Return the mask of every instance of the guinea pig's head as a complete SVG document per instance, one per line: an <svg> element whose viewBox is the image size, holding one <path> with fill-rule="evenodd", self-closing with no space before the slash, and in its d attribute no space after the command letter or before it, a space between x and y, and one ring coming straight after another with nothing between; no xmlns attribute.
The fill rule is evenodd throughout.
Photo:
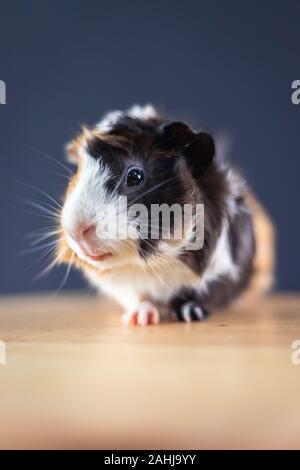
<svg viewBox="0 0 300 470"><path fill-rule="evenodd" d="M177 222L171 213L169 236L165 236L162 226L163 221L161 216L154 218L152 208L168 207L201 201L201 191L199 187L199 181L211 165L215 151L213 139L206 133L196 133L184 123L168 121L160 118L152 107L147 106L143 108L135 107L126 113L117 112L108 114L95 128L85 130L67 146L68 157L77 167L77 171L70 181L66 192L60 221L62 230L59 246L61 260L87 264L100 269L105 269L128 263L144 263L160 255L174 255L185 247L187 232L182 232L182 237L174 237Z"/></svg>

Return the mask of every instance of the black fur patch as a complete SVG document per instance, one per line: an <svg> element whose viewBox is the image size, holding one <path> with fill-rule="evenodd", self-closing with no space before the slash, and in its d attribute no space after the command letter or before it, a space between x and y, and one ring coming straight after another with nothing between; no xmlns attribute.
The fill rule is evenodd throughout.
<svg viewBox="0 0 300 470"><path fill-rule="evenodd" d="M187 308L188 310L191 321L200 321L206 319L208 316L208 310L204 307L200 297L194 289L182 288L173 298L170 303L171 310L176 317L180 321L187 321L184 316L184 312ZM200 317L197 311L199 309L201 309L202 314Z"/></svg>
<svg viewBox="0 0 300 470"><path fill-rule="evenodd" d="M166 204L203 203L205 212L204 231L204 245L202 249L197 251L184 251L179 258L194 271L200 274L205 270L220 234L225 212L225 202L229 191L223 174L213 159L215 148L212 137L205 133L194 133L186 124L157 119L145 121L123 115L105 136L100 135L89 142L88 149L91 156L96 159L100 158L104 165L110 169L111 177L106 184L108 192L116 192L120 195L127 196L129 207L136 203L141 203L147 207L149 216L149 227L148 238L140 241L140 254L145 259L155 254L158 247L159 240L163 238L162 223L161 219L153 223L151 219L151 205L156 204ZM138 186L128 187L126 183L126 171L131 166L136 166L143 169L145 177L144 184ZM152 224L159 224L159 239L153 239L150 232ZM175 228L172 224L171 231Z"/></svg>
<svg viewBox="0 0 300 470"><path fill-rule="evenodd" d="M109 133L104 136L95 137L88 143L88 151L93 158L100 159L110 169L111 177L106 183L107 189L111 193L116 191L120 195L127 196L128 207L137 202L147 207L149 216L149 230L148 239L140 241L140 252L144 259L155 253L159 240L163 238L162 220L155 220L154 224L159 225L159 239L151 238L150 228L152 223L151 216L151 205L156 204L160 205L165 204L170 206L175 203L182 205L186 202L193 202L188 200L187 189L187 184L182 175L180 162L185 161L185 151L182 147L187 141L177 134L172 138L174 129L180 127L189 134L189 142L195 139L195 134L185 124L165 126L165 120L142 121L125 115L114 125ZM144 170L145 178L144 184L134 187L127 187L126 182L126 170L131 166L136 166ZM174 222L171 217L171 234L174 230ZM172 126L172 132L165 131Z"/></svg>
<svg viewBox="0 0 300 470"><path fill-rule="evenodd" d="M234 280L226 276L221 277L208 283L205 290L198 292L196 290L186 289L179 292L175 298L176 301L187 301L187 299L196 300L206 310L210 311L217 308L223 308L240 295L243 290L247 287L253 273L253 262L255 251L255 241L251 214L248 212L244 202L240 201L239 210L233 218L227 217L227 223L229 224L228 231L229 240L232 258L239 272L238 278ZM201 265L205 259L205 249L202 254L197 252L193 253L191 252L186 255L192 267L198 262L197 266ZM174 300L174 298L171 302L171 307ZM207 250L208 254L211 251Z"/></svg>

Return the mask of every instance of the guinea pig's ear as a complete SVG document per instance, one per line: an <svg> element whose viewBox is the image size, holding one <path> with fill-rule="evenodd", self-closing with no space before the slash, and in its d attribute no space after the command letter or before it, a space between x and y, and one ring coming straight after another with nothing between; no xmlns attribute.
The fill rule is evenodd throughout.
<svg viewBox="0 0 300 470"><path fill-rule="evenodd" d="M213 138L209 134L202 132L194 135L193 141L183 149L183 153L187 162L188 166L191 170L194 177L197 178L203 175L210 165L212 161L215 154L215 144Z"/></svg>
<svg viewBox="0 0 300 470"><path fill-rule="evenodd" d="M189 126L181 122L173 122L168 124L163 127L162 140L163 147L167 149L172 149L179 150L192 141L195 135Z"/></svg>
<svg viewBox="0 0 300 470"><path fill-rule="evenodd" d="M78 165L79 158L78 145L75 139L65 145L65 149L66 159L69 163L76 165Z"/></svg>
<svg viewBox="0 0 300 470"><path fill-rule="evenodd" d="M93 135L92 131L85 126L81 126L81 128L82 132L65 146L66 158L69 163L76 165L78 165L80 158L81 151L86 147L89 140L93 138Z"/></svg>

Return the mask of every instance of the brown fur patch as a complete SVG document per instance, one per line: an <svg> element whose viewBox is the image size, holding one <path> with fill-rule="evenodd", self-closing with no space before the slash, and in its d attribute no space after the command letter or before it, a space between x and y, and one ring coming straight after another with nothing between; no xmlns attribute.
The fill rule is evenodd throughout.
<svg viewBox="0 0 300 470"><path fill-rule="evenodd" d="M250 208L252 212L254 231L256 242L256 252L253 263L254 265L254 272L248 288L244 295L242 295L241 300L254 300L261 296L272 288L274 280L275 260L275 230L270 218L264 209L253 195L252 193L247 192L245 196L246 203Z"/></svg>
<svg viewBox="0 0 300 470"><path fill-rule="evenodd" d="M112 136L105 134L101 133L101 131L97 129L91 129L85 126L82 126L82 132L66 145L65 149L67 154L67 158L71 163L78 164L80 163L80 155L82 150L88 147L88 142L96 138L109 143L113 141Z"/></svg>

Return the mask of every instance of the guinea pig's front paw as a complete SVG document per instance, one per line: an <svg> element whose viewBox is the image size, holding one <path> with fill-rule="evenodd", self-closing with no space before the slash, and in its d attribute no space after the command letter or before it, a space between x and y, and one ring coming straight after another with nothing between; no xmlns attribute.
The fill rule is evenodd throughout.
<svg viewBox="0 0 300 470"><path fill-rule="evenodd" d="M177 307L173 312L174 315L177 320L184 322L201 321L207 318L208 314L208 312L200 305L197 302L193 301L186 301L177 306Z"/></svg>
<svg viewBox="0 0 300 470"><path fill-rule="evenodd" d="M130 311L126 311L122 316L122 321L124 325L134 326L137 325L142 325L157 324L160 320L160 316L159 312L155 306L149 302L142 302L137 309Z"/></svg>

